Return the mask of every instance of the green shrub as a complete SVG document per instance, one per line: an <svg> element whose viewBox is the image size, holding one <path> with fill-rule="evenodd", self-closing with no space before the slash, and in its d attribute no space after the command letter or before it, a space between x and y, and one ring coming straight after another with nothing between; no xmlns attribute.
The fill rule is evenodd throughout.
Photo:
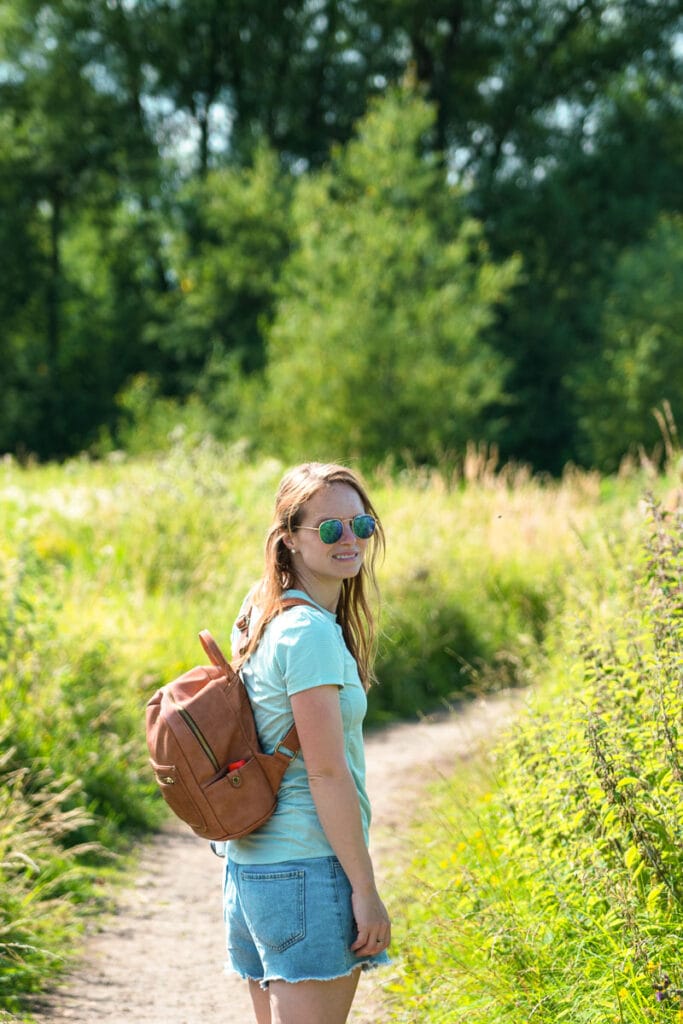
<svg viewBox="0 0 683 1024"><path fill-rule="evenodd" d="M57 628L59 603L49 571L33 552L19 557L0 579L5 592L4 615L0 616L0 721L12 724L7 736L6 767L42 778L60 777L71 793L64 806L87 809L89 826L70 830L71 842L95 842L109 848L121 845L116 833L153 825L160 819L150 798L154 790L146 769L139 740L140 711L137 699L132 701L122 680L115 675L104 645L93 640L76 650L61 641Z"/></svg>
<svg viewBox="0 0 683 1024"><path fill-rule="evenodd" d="M680 853L683 839L683 692L680 669L683 661L683 550L680 513L667 518L651 503L649 525L639 553L630 542L609 542L601 553L594 548L572 583L573 596L552 629L545 679L522 722L497 749L474 802L472 780L457 779L440 793L437 815L418 839L425 854L413 867L400 940L409 950L394 986L397 996L396 1021L520 1024L524 1022L640 1022L677 1019L682 992L683 864ZM416 874L420 880L419 901L415 901Z"/></svg>

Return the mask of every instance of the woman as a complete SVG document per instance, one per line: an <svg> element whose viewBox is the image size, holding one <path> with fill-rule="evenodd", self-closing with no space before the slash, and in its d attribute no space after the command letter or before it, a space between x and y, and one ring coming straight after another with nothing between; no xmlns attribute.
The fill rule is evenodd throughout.
<svg viewBox="0 0 683 1024"><path fill-rule="evenodd" d="M274 519L266 539L264 576L244 603L249 621L248 643L237 659L252 703L262 748L270 753L295 721L302 751L286 770L274 815L259 830L228 844L224 897L229 967L248 980L257 1024L343 1024L347 1019L361 970L389 962L390 920L376 888L368 846L370 811L365 787L362 724L367 705L365 690L372 681L375 629L366 591L368 582L377 591L372 563L384 538L367 493L354 473L342 466L308 462L286 473L277 492ZM243 638L236 626L232 643L238 650ZM282 608L285 598L298 598L304 603Z"/></svg>

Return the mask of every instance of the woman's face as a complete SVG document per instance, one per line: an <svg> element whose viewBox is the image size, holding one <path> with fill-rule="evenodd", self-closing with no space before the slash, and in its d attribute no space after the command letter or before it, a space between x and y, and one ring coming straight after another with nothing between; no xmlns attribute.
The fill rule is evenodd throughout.
<svg viewBox="0 0 683 1024"><path fill-rule="evenodd" d="M323 486L302 508L299 515L299 524L286 539L287 546L296 550L291 559L299 581L308 589L308 584L339 583L344 579L355 576L362 567L368 540L356 537L351 528L350 519L365 512L361 497L351 485L340 483ZM317 529L320 523L329 519L340 519L343 524L343 531L339 540L331 544L323 543Z"/></svg>

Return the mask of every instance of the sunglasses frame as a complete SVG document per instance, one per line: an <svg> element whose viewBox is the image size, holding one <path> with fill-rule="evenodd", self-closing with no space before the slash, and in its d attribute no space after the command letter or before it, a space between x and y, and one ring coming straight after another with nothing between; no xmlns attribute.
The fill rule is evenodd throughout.
<svg viewBox="0 0 683 1024"><path fill-rule="evenodd" d="M368 540L374 535L377 525L377 521L375 517L368 513L361 513L355 516L344 519L337 517L333 517L323 520L317 527L303 526L295 526L293 530L312 530L318 532L320 539L323 544L330 545L338 542L343 535L345 523L350 523L355 537L360 540ZM331 523L337 523L341 525L341 530L336 538L331 540L325 540L320 532L323 527ZM367 519L372 520L373 527L370 533L366 536L359 535L356 531L354 524L359 519Z"/></svg>

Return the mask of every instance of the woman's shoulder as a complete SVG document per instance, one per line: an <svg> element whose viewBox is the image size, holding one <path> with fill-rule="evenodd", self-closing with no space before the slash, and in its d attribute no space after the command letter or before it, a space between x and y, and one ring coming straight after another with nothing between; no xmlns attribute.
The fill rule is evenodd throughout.
<svg viewBox="0 0 683 1024"><path fill-rule="evenodd" d="M315 604L301 604L285 608L268 626L268 649L283 676L287 681L287 689L289 694L318 685L333 683L342 685L344 676L345 646L341 629L334 614Z"/></svg>
<svg viewBox="0 0 683 1024"><path fill-rule="evenodd" d="M304 591L290 590L283 593L283 599L288 602L299 602L286 605L283 610L268 622L257 651L272 656L283 647L288 648L303 641L305 646L311 645L337 646L343 642L342 632L335 615L310 599ZM262 614L257 602L248 606L246 599L240 612L247 617L249 635L257 626ZM233 651L241 641L238 624L239 618L233 628Z"/></svg>
<svg viewBox="0 0 683 1024"><path fill-rule="evenodd" d="M310 600L305 594L295 591L288 591L283 596L286 601L297 601L301 603L288 605L283 610L270 624L277 633L284 636L294 632L313 634L330 637L335 636L340 632L335 615Z"/></svg>

